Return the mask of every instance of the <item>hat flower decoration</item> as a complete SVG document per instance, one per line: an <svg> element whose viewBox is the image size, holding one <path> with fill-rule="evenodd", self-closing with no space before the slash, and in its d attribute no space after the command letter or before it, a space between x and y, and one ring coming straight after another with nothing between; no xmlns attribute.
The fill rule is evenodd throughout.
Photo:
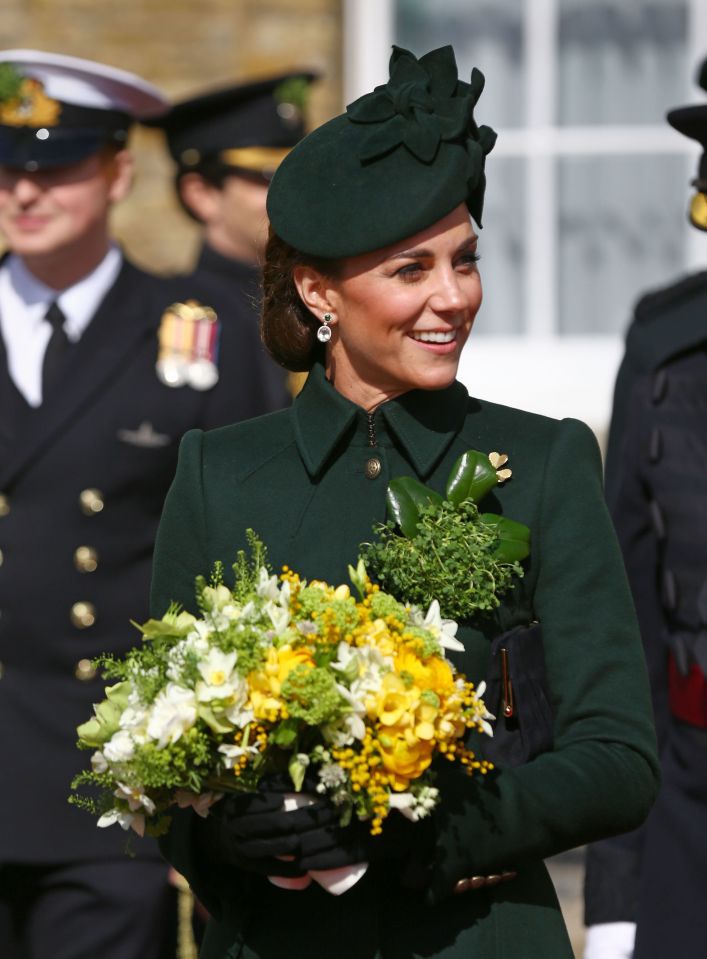
<svg viewBox="0 0 707 959"><path fill-rule="evenodd" d="M471 153L480 150L483 156L490 151L496 136L488 127L478 128L473 119L473 108L484 87L484 76L474 67L471 85L458 80L456 65L451 47L445 47L417 59L408 51L394 46L388 83L355 101L347 107L348 118L354 122L371 124L372 129L362 142L358 157L363 161L372 160L402 144L421 162L428 163L433 161L441 141L456 141L466 133L471 140Z"/></svg>

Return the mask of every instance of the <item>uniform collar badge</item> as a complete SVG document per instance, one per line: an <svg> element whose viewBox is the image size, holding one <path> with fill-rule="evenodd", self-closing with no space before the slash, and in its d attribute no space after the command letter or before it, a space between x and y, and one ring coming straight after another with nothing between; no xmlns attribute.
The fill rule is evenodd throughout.
<svg viewBox="0 0 707 959"><path fill-rule="evenodd" d="M194 300L172 304L163 314L158 333L159 346L156 373L161 382L170 387L177 388L186 385L198 391L205 391L214 387L219 380L218 353L220 334L220 324L213 309Z"/></svg>
<svg viewBox="0 0 707 959"><path fill-rule="evenodd" d="M10 64L0 64L0 123L10 126L50 127L58 124L62 108L59 102L45 94L43 84L39 81L21 74Z"/></svg>

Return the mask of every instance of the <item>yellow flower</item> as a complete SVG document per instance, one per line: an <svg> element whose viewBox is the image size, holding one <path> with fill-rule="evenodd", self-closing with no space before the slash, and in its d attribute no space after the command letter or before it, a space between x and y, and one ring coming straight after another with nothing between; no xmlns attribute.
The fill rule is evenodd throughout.
<svg viewBox="0 0 707 959"><path fill-rule="evenodd" d="M393 788L398 792L407 789L410 781L419 778L430 765L433 753L433 746L431 742L419 739L409 730L397 729L389 729L379 739L380 753L384 766L390 775Z"/></svg>
<svg viewBox="0 0 707 959"><path fill-rule="evenodd" d="M411 649L401 649L395 657L395 668L398 673L405 673L411 676L416 686L423 690L430 690L440 695L448 695L454 691L454 677L449 663L437 656L431 656L425 661L421 660Z"/></svg>
<svg viewBox="0 0 707 959"><path fill-rule="evenodd" d="M369 715L376 717L383 726L396 726L402 724L410 725L413 720L415 711L419 702L420 690L414 687L408 688L401 678L394 673L387 673L384 677L369 706Z"/></svg>
<svg viewBox="0 0 707 959"><path fill-rule="evenodd" d="M262 669L250 673L248 677L250 700L256 719L274 720L283 707L280 697L281 687L293 669L302 665L311 668L315 665L310 651L305 648L293 649L288 643L278 648L271 647L268 651L267 659Z"/></svg>

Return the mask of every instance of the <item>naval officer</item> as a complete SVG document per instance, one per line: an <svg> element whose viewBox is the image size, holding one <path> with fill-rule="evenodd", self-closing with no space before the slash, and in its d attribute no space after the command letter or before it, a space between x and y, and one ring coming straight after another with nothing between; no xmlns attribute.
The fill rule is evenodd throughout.
<svg viewBox="0 0 707 959"><path fill-rule="evenodd" d="M259 311L260 273L268 232L266 199L269 183L279 163L304 134L306 105L314 72L289 72L206 92L174 104L167 114L147 123L162 128L175 169L175 188L181 207L191 218L202 225L202 239L196 263L188 275L190 289L218 303L224 322L257 322ZM285 406L289 399L284 391L285 372L265 355L266 376L274 407Z"/></svg>
<svg viewBox="0 0 707 959"><path fill-rule="evenodd" d="M102 652L123 653L139 639L128 621L147 619L147 597L153 541L164 497L174 471L179 437L192 426L211 427L264 412L271 404L258 372L260 349L255 329L227 330L207 303L178 301L173 287L132 265L109 235L109 211L129 193L133 162L126 145L132 121L165 112L167 101L151 84L121 70L80 59L30 50L0 51L0 229L8 251L0 263L0 730L0 768L0 900L9 930L0 946L3 959L19 954L25 959L155 959L174 954L168 873L151 841L137 842L135 860L125 857L123 833L96 829L95 820L67 802L70 781L86 760L75 748L76 725L88 719L104 688L91 661Z"/></svg>

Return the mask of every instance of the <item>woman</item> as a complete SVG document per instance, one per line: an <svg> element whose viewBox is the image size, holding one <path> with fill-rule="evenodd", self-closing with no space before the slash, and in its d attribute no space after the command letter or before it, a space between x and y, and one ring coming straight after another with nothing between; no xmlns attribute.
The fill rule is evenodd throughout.
<svg viewBox="0 0 707 959"><path fill-rule="evenodd" d="M387 481L405 473L441 490L454 460L468 448L508 453L514 477L498 489L493 509L531 526L533 548L521 589L503 603L494 622L464 624L458 666L475 682L487 675L494 630L542 621L548 692L554 716L554 748L526 764L471 779L445 768L441 803L430 825L387 822L382 837L368 841L353 828L339 829L327 804L283 814L278 793L225 799L220 813L202 821L185 811L163 843L167 855L214 913L202 952L205 957L400 959L415 957L572 957L569 941L543 859L573 846L639 825L655 796L657 774L649 705L637 631L618 551L603 503L598 450L589 429L575 420L556 421L471 399L455 378L459 357L481 302L475 235L468 213L481 220L485 156L493 146L494 134L472 120L484 79L474 70L471 85L458 81L453 52L449 46L420 58L395 48L388 82L302 141L279 168L269 194L272 234L265 263L264 340L275 357L292 370L311 369L307 384L291 410L207 434L192 432L183 441L179 469L167 501L157 545L153 590L154 613L161 616L171 599L192 607L194 577L220 558L228 568L249 526L267 543L274 568L287 563L307 577L346 582L346 568L384 514ZM312 886L302 893L275 888L263 876L355 861L363 856L372 862L364 878L340 898Z"/></svg>

